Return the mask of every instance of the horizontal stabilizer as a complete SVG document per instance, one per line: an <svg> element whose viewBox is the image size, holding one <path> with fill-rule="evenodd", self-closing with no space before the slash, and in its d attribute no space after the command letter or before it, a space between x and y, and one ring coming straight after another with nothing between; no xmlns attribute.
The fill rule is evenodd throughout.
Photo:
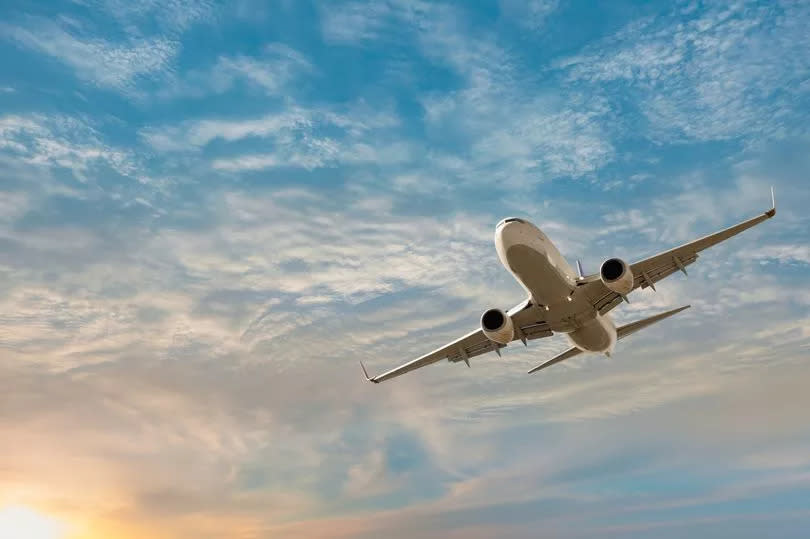
<svg viewBox="0 0 810 539"><path fill-rule="evenodd" d="M674 315L690 307L690 305L688 305L668 311L640 320L633 322L617 328L617 338L621 339L629 335L642 329ZM533 373L575 356L580 355L583 351L576 347L572 347L551 359L531 369L528 373Z"/></svg>
<svg viewBox="0 0 810 539"><path fill-rule="evenodd" d="M690 305L687 305L668 311L640 320L633 322L617 328L617 338L621 339L644 328L649 326L674 315L690 307Z"/></svg>
<svg viewBox="0 0 810 539"><path fill-rule="evenodd" d="M570 358L579 355L583 351L576 347L572 347L544 363L537 366L528 371L529 375L530 374L543 369Z"/></svg>

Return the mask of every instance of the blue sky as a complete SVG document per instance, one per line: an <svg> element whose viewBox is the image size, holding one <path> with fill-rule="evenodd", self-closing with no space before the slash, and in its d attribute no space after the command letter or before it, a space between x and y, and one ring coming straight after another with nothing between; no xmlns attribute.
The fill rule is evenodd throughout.
<svg viewBox="0 0 810 539"><path fill-rule="evenodd" d="M0 439L0 503L27 506L63 519L75 537L628 537L802 537L810 526L810 430L807 425L810 330L810 189L810 6L805 2L588 2L496 0L458 3L415 0L231 2L86 0L70 2L5 2L0 11ZM562 336L476 360L471 369L442 363L377 387L362 381L357 359L376 372L414 357L475 327L481 312L521 301L521 289L498 263L492 240L494 224L506 215L523 215L542 227L568 257L592 271L609 255L631 260L708 233L768 208L770 184L777 190L778 218L702 255L698 264L614 311L621 322L691 302L691 310L621 344L612 359L588 355L530 377L524 371L567 346Z"/></svg>

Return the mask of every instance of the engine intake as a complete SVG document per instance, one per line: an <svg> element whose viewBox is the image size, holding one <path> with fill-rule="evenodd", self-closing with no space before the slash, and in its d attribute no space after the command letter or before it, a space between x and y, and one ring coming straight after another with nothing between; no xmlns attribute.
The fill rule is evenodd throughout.
<svg viewBox="0 0 810 539"><path fill-rule="evenodd" d="M628 264L620 258L612 258L605 261L600 268L600 278L607 288L612 291L622 295L626 295L633 290L634 277Z"/></svg>
<svg viewBox="0 0 810 539"><path fill-rule="evenodd" d="M482 330L486 337L492 341L501 344L507 344L514 339L514 328L511 317L499 309L489 309L482 314L481 321Z"/></svg>

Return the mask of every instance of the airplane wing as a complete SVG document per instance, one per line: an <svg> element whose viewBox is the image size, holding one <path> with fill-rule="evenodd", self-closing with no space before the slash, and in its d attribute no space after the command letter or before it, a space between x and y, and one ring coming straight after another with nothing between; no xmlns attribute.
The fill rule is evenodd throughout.
<svg viewBox="0 0 810 539"><path fill-rule="evenodd" d="M445 359L452 362L464 361L469 367L469 359L473 357L493 351L500 355L500 349L506 346L492 341L485 336L483 331L479 328L431 352L377 376L369 377L364 365L360 362L366 379L371 382L378 383ZM551 336L552 332L543 318L544 311L533 305L527 300L507 311L507 315L511 317L515 328L515 340L525 341Z"/></svg>
<svg viewBox="0 0 810 539"><path fill-rule="evenodd" d="M762 214L725 229L672 249L663 252L630 265L634 280L633 289L651 287L655 290L654 284L677 271L681 271L686 274L686 267L697 260L699 252L724 241L774 216L776 212L772 189L772 208ZM602 282L598 274L582 278L580 285L600 313L604 314L622 302L623 298L618 294L609 290Z"/></svg>

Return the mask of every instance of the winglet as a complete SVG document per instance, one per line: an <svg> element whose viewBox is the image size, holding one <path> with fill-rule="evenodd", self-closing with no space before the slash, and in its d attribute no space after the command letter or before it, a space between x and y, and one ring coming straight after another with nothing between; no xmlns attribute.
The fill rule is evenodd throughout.
<svg viewBox="0 0 810 539"><path fill-rule="evenodd" d="M584 276L581 262L578 258L576 261L578 276L579 279L582 279Z"/></svg>
<svg viewBox="0 0 810 539"><path fill-rule="evenodd" d="M375 378L369 377L366 369L362 361L359 361L360 364L363 371L364 376L367 381L375 383L379 383Z"/></svg>
<svg viewBox="0 0 810 539"><path fill-rule="evenodd" d="M773 186L771 186L772 205L771 209L766 212L767 217L773 217L776 213L776 209L774 191Z"/></svg>

